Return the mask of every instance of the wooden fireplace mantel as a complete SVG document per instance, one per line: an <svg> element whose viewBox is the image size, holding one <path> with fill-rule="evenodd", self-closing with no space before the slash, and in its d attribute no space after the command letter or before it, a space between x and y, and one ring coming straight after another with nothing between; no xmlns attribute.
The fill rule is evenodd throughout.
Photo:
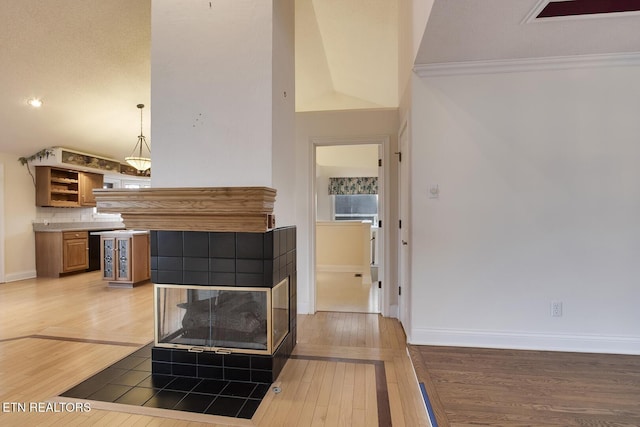
<svg viewBox="0 0 640 427"><path fill-rule="evenodd" d="M275 227L273 211L275 202L276 190L268 187L192 187L188 188L100 189L93 189L99 213L120 213L127 229L190 231L245 232L265 232Z"/></svg>

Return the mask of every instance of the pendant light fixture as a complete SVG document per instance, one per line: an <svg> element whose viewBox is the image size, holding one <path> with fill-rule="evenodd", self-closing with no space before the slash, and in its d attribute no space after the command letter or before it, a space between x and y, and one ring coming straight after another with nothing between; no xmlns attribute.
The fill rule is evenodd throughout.
<svg viewBox="0 0 640 427"><path fill-rule="evenodd" d="M142 110L144 108L144 104L138 104L136 107L140 109L141 125L141 130L138 139L131 156L125 157L125 161L130 165L139 171L145 171L150 169L151 165L150 152L150 148L143 133ZM146 152L148 153L148 157L143 157L143 148L146 148Z"/></svg>

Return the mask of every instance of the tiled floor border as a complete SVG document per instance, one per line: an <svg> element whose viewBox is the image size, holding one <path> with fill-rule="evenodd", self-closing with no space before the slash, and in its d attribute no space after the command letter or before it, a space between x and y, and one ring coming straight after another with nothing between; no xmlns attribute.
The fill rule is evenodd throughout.
<svg viewBox="0 0 640 427"><path fill-rule="evenodd" d="M375 370L377 403L379 426L392 426L389 402L388 390L386 382L386 372L383 360L354 359L348 358L310 356L291 355L290 358L295 359L319 361L338 362L358 364L368 364L373 365Z"/></svg>
<svg viewBox="0 0 640 427"><path fill-rule="evenodd" d="M386 372L383 360L358 359L314 356L291 355L290 359L349 363L356 364L366 364L373 365L375 371L378 418L378 426L392 426L388 391L386 380ZM193 421L212 421L216 418L220 422L225 420L232 421L233 425L243 424L248 420L210 415L206 415L188 412L155 408L148 408L139 406L96 401L91 401L92 408L113 411L177 419L183 419ZM83 342L142 347L138 344L131 343L91 340L87 340L34 335L4 340L0 342L24 338L56 339L66 341ZM51 401L73 402L81 400L56 395Z"/></svg>
<svg viewBox="0 0 640 427"><path fill-rule="evenodd" d="M120 346L133 347L143 347L147 344L143 343L123 342L119 341L97 340L80 338L66 337L34 334L30 335L1 339L0 338L0 343L5 342L9 342L24 339L40 339L61 341L74 342L95 344L108 345Z"/></svg>

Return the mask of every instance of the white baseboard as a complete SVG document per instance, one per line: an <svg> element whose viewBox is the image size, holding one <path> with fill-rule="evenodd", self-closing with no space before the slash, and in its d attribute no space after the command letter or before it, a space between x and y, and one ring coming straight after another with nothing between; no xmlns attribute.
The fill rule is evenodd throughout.
<svg viewBox="0 0 640 427"><path fill-rule="evenodd" d="M429 329L413 328L409 335L411 339L410 344L419 345L431 345L511 349L553 351L599 353L621 354L640 355L640 337L628 336L587 335L573 334L548 334L490 331L443 329Z"/></svg>
<svg viewBox="0 0 640 427"><path fill-rule="evenodd" d="M309 305L307 302L303 303L300 303L298 300L297 309L297 314L311 314Z"/></svg>
<svg viewBox="0 0 640 427"><path fill-rule="evenodd" d="M398 305L393 305L393 304L389 306L389 311L385 317L396 318L397 320L399 313L399 309Z"/></svg>
<svg viewBox="0 0 640 427"><path fill-rule="evenodd" d="M6 274L5 277L5 282L11 282L29 279L36 278L37 274L35 270L31 270L33 271L27 271L15 273Z"/></svg>

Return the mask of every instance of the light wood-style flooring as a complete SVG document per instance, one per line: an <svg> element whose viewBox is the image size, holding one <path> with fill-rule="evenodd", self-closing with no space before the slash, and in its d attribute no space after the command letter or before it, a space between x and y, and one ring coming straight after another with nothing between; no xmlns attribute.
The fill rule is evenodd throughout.
<svg viewBox="0 0 640 427"><path fill-rule="evenodd" d="M635 427L640 426L640 356L509 350L421 346L410 346L410 352L419 380L425 384L439 427L457 426L598 426L607 427L620 426Z"/></svg>
<svg viewBox="0 0 640 427"><path fill-rule="evenodd" d="M282 393L269 392L251 421L147 408L144 412L138 407L92 402L90 412L19 412L11 403L36 403L56 400L56 396L151 341L153 337L153 285L147 284L130 289L109 288L100 279L99 271L55 279L34 279L0 285L0 419L1 426L179 426L231 425L248 426L430 426L405 343L405 337L399 322L373 314L322 312L315 315L300 315L298 321L298 343L293 356L287 363L274 386L281 387Z"/></svg>
<svg viewBox="0 0 640 427"><path fill-rule="evenodd" d="M380 313L379 290L376 284L372 284L370 280L365 280L363 284L363 277L356 277L353 272L336 272L318 271L316 274L316 286L317 290L316 299L317 310L322 311L354 312L359 313Z"/></svg>

